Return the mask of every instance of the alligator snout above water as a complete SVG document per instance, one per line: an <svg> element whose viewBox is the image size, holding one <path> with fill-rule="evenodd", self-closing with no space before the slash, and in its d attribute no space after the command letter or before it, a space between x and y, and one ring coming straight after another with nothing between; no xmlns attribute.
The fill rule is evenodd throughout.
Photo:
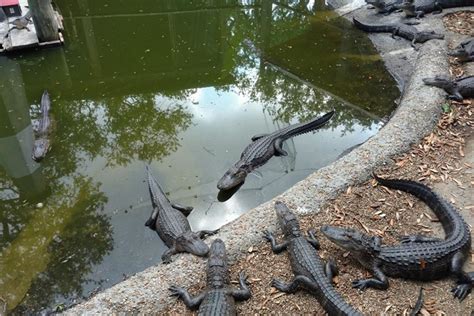
<svg viewBox="0 0 474 316"><path fill-rule="evenodd" d="M247 146L242 153L240 160L233 165L223 176L218 182L217 187L220 190L229 190L244 183L246 176L255 169L263 165L274 156L287 156L286 152L282 147L283 142L289 138L309 132L320 128L328 122L336 111L332 111L320 117L312 120L308 122L291 125L269 134L256 135L251 138L252 143Z"/></svg>

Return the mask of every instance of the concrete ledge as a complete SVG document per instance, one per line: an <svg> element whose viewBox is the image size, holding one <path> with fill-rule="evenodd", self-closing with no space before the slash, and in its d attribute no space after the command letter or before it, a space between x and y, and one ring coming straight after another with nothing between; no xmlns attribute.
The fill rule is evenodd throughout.
<svg viewBox="0 0 474 316"><path fill-rule="evenodd" d="M425 86L422 82L422 78L448 72L445 41L428 41L420 50L412 77L408 82L399 107L385 127L376 135L364 144L347 155L330 165L321 169L274 199L248 212L235 221L224 226L216 237L223 239L226 243L230 259L234 261L253 244L262 241L261 232L265 229L272 231L276 229L276 219L273 208L274 200L283 200L301 213L315 214L328 201L349 186L366 180L374 168L388 161L394 156L408 150L410 145L417 142L433 129L441 112L440 104L444 99L444 93L439 89ZM204 274L205 260L185 254L174 257L174 262L170 265L159 264L133 276L64 313L73 315L82 314L143 313L157 313L169 306L174 300L169 297L168 286L175 283L185 287L193 285Z"/></svg>

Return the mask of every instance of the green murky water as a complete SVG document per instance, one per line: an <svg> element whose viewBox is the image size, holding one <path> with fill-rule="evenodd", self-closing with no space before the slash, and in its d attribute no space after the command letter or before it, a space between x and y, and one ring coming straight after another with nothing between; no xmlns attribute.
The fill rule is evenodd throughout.
<svg viewBox="0 0 474 316"><path fill-rule="evenodd" d="M0 57L0 304L6 303L8 310L17 313L48 311L78 301L96 291L111 286L127 276L159 262L165 247L156 234L143 226L151 210L145 179L144 164L148 163L172 200L196 207L190 218L194 229L214 229L283 191L315 170L332 162L347 149L364 141L379 130L382 118L390 114L399 92L368 39L330 11L319 1L194 1L182 0L154 1L56 0L64 17L67 44L63 47ZM249 176L245 184L231 199L222 203L217 200L216 182L229 166L237 160L252 135L272 131L292 123L324 114L335 107L336 116L321 130L289 140L285 145L290 156L270 160L257 174ZM55 123L53 150L40 165L30 159L33 136L30 117L37 114L40 97L45 88L51 93Z"/></svg>

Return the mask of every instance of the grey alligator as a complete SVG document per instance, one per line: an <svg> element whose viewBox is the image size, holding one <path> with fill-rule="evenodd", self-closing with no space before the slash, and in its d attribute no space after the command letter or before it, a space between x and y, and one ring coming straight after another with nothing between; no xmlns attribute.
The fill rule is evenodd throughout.
<svg viewBox="0 0 474 316"><path fill-rule="evenodd" d="M474 61L474 37L471 37L462 42L453 50L449 52L448 51L448 55L455 57L461 62L465 62Z"/></svg>
<svg viewBox="0 0 474 316"><path fill-rule="evenodd" d="M146 168L149 191L153 208L152 214L145 224L151 229L156 231L163 241L169 248L162 256L163 263L170 263L172 254L184 252L191 253L198 256L207 256L209 249L202 239L206 235L212 235L218 231L205 231L193 232L186 217L189 215L193 208L171 203L166 196L158 183L147 166Z"/></svg>
<svg viewBox="0 0 474 316"><path fill-rule="evenodd" d="M365 0L367 4L369 4L373 6L377 12L378 13L387 15L395 11L399 10L399 6L402 2L402 0L389 1L377 0Z"/></svg>
<svg viewBox="0 0 474 316"><path fill-rule="evenodd" d="M279 253L288 248L293 273L295 274L294 279L289 284L277 279L272 280L272 285L281 291L288 293L294 293L301 287L306 289L313 294L324 309L330 315L350 315L354 316L362 314L346 302L340 294L336 292L332 284L332 278L337 272L337 268L334 262L330 260L325 264L316 251L319 249L319 244L315 236L314 230L308 230L309 237L304 237L300 229L298 220L294 214L290 211L286 205L281 202L276 202L275 207L278 220L286 239L283 243L277 244L275 238L271 233L265 231L264 238L270 242L274 253Z"/></svg>
<svg viewBox="0 0 474 316"><path fill-rule="evenodd" d="M435 33L434 31L419 31L413 26L405 23L383 24L365 24L361 22L354 17L353 22L356 27L366 32L375 32L392 33L392 37L399 36L406 39L411 41L411 46L416 49L415 43L423 43L429 40L434 39L444 39L444 35Z"/></svg>
<svg viewBox="0 0 474 316"><path fill-rule="evenodd" d="M322 233L333 242L345 250L350 251L355 258L367 269L373 272L374 278L357 280L353 281L353 288L364 289L370 287L378 289L387 289L389 285L387 276L427 281L442 278L449 275L454 275L457 279L457 285L452 291L457 298L461 300L467 297L474 285L474 272L467 273L462 270L463 263L468 257L471 245L471 235L467 224L453 206L426 186L418 182L403 180L394 180L382 179L374 175L375 179L383 186L412 194L427 204L433 211L441 222L446 236L444 240L420 235L406 236L402 237L401 244L393 246L385 246L381 244L381 238L368 236L356 230L325 225L321 229Z"/></svg>
<svg viewBox="0 0 474 316"><path fill-rule="evenodd" d="M443 89L448 93L448 98L454 100L461 102L465 98L474 98L474 76L470 76L452 80L447 77L438 75L433 78L424 78L423 81L426 85L433 86Z"/></svg>
<svg viewBox="0 0 474 316"><path fill-rule="evenodd" d="M252 296L246 282L246 277L244 273L240 272L239 277L240 289L235 289L231 288L225 245L221 239L215 239L211 245L207 267L207 280L206 289L202 293L195 297L191 296L186 289L173 285L169 289L171 292L171 296L176 296L182 299L187 307L194 310L199 308L198 315L203 316L236 315L235 301L240 301L247 300Z"/></svg>
<svg viewBox="0 0 474 316"><path fill-rule="evenodd" d="M25 15L16 19L11 22L8 23L12 25L13 25L8 31L5 35L5 37L8 37L9 34L13 29L17 29L19 30L26 29L29 33L30 29L28 27L29 24L32 23L30 10Z"/></svg>
<svg viewBox="0 0 474 316"><path fill-rule="evenodd" d="M251 138L252 143L247 146L242 153L239 161L234 164L223 176L218 182L217 187L220 190L229 190L244 183L246 177L250 172L264 164L274 156L287 156L286 151L282 149L282 143L289 138L315 130L321 127L329 121L336 111L332 111L319 118L316 118L308 122L291 125L269 134L256 135Z"/></svg>
<svg viewBox="0 0 474 316"><path fill-rule="evenodd" d="M36 138L34 142L32 153L32 159L38 162L42 160L46 155L50 149L51 145L50 138L50 133L52 128L52 124L50 115L51 103L49 95L47 91L44 91L41 99L41 103L40 107L41 115L36 133Z"/></svg>
<svg viewBox="0 0 474 316"><path fill-rule="evenodd" d="M474 5L474 0L404 0L402 4L397 7L402 9L407 17L414 17L419 18L423 16L428 13L441 13L444 8L450 8L467 6Z"/></svg>

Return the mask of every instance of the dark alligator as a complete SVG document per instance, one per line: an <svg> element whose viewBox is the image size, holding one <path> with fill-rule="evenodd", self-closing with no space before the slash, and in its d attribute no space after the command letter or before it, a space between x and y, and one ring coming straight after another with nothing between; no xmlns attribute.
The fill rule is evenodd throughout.
<svg viewBox="0 0 474 316"><path fill-rule="evenodd" d="M441 13L443 9L448 8L460 7L474 5L474 0L404 0L402 4L397 7L402 9L407 17L414 17L419 18L423 16L428 13Z"/></svg>
<svg viewBox="0 0 474 316"><path fill-rule="evenodd" d="M365 0L367 4L369 4L373 6L377 12L378 13L387 15L395 11L399 10L399 6L402 2L402 0L389 1L377 0Z"/></svg>
<svg viewBox="0 0 474 316"><path fill-rule="evenodd" d="M146 167L149 191L153 208L152 214L145 224L151 229L156 231L163 241L169 248L162 256L163 263L170 263L172 254L184 252L191 253L198 256L207 256L209 249L202 239L205 235L212 235L218 231L203 231L193 232L186 217L189 215L193 208L184 206L170 202L164 193L156 179L153 176L147 165Z"/></svg>
<svg viewBox="0 0 474 316"><path fill-rule="evenodd" d="M353 281L353 288L364 289L370 287L378 289L387 289L389 285L387 276L425 281L439 279L449 275L454 275L457 279L457 285L452 291L456 297L462 300L467 297L474 285L474 272L466 273L461 269L469 254L471 245L471 235L468 226L461 216L453 206L426 186L417 182L405 180L394 180L382 179L374 175L375 179L383 186L412 194L427 204L437 216L442 225L446 235L445 239L441 239L418 235L401 237L401 244L393 246L385 246L381 244L381 238L368 236L359 231L349 228L343 228L325 225L321 229L322 233L333 242L350 253L367 269L373 272L374 278L357 280Z"/></svg>
<svg viewBox="0 0 474 316"><path fill-rule="evenodd" d="M31 31L28 27L29 24L32 23L30 10L25 15L16 19L11 22L8 23L12 25L13 25L4 36L5 38L8 37L10 32L14 29L20 30L25 29L29 32Z"/></svg>
<svg viewBox="0 0 474 316"><path fill-rule="evenodd" d="M46 155L50 149L51 145L50 139L50 135L52 127L52 123L50 115L51 103L49 95L47 91L44 91L43 95L42 95L40 108L41 114L38 125L36 132L35 130L36 135L33 147L32 154L32 159L38 162L42 160Z"/></svg>
<svg viewBox="0 0 474 316"><path fill-rule="evenodd" d="M207 315L211 316L226 315L236 315L235 300L240 301L247 300L251 297L251 293L246 283L246 277L244 273L240 272L239 277L240 289L232 289L230 282L225 245L222 240L216 238L211 245L207 267L207 284L206 288L202 293L195 297L191 296L186 289L173 285L169 289L171 292L171 296L176 296L182 299L186 306L193 310L199 308L198 315L202 316Z"/></svg>
<svg viewBox="0 0 474 316"><path fill-rule="evenodd" d="M361 22L354 17L353 22L356 27L366 32L377 32L392 33L392 37L395 38L396 35L411 41L411 45L414 49L418 49L415 45L415 43L423 43L429 40L434 39L444 39L444 35L435 33L434 31L419 31L413 26L406 23L382 24L365 24Z"/></svg>
<svg viewBox="0 0 474 316"><path fill-rule="evenodd" d="M316 251L319 249L319 244L315 236L315 230L308 230L309 237L304 237L300 229L298 220L294 214L290 211L286 205L281 202L275 202L275 208L279 224L286 238L283 243L277 244L274 236L270 232L265 232L264 238L270 242L274 253L279 253L288 248L293 273L296 275L289 284L277 279L272 280L272 285L279 290L288 293L294 293L300 288L304 288L314 295L326 312L330 315L363 315L346 302L340 294L336 292L332 284L332 278L337 272L337 268L334 262L330 260L325 264Z"/></svg>
<svg viewBox="0 0 474 316"><path fill-rule="evenodd" d="M453 50L449 52L448 53L449 56L457 57L460 62L463 62L474 61L474 37L471 37L462 42Z"/></svg>
<svg viewBox="0 0 474 316"><path fill-rule="evenodd" d="M465 98L474 98L474 76L470 76L452 80L447 77L438 75L433 78L424 78L423 81L426 85L433 86L443 89L448 93L448 99L455 100L461 102Z"/></svg>
<svg viewBox="0 0 474 316"><path fill-rule="evenodd" d="M308 122L291 125L269 134L256 135L251 138L252 143L247 146L242 153L239 161L234 164L224 175L218 182L217 187L220 190L229 190L244 183L246 177L250 172L266 163L270 159L274 156L287 156L286 151L282 149L282 143L289 138L309 132L318 129L328 122L336 111L332 111L319 118L316 118Z"/></svg>

